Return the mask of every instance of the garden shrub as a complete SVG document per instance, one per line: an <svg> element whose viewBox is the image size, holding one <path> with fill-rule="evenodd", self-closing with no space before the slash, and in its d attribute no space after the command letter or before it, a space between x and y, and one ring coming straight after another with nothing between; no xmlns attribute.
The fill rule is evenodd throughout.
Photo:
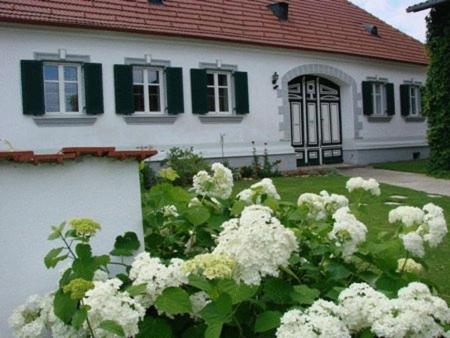
<svg viewBox="0 0 450 338"><path fill-rule="evenodd" d="M187 149L183 149L178 147L173 147L168 151L166 159L161 163L165 168L169 167L173 169L177 172L179 176L174 182L174 184L184 186L188 186L192 184L192 177L198 172L202 170L207 170L209 166L208 162L200 155L195 153L192 148Z"/></svg>
<svg viewBox="0 0 450 338"><path fill-rule="evenodd" d="M388 217L395 234L380 233L377 240L367 241L370 228L358 220L357 215L370 212L370 204L379 198L380 188L377 181L354 178L347 182L348 196L332 194L324 191L319 194L303 193L295 204L283 201L272 181L266 178L233 197L233 178L231 170L215 162L209 171L202 171L194 176L192 188L188 190L172 184L169 179L152 187L146 198L145 252L137 252L141 246L135 233L127 233L117 238L113 249L108 255L94 256L89 242L101 226L90 219L77 219L53 228L49 240L61 240L62 245L50 251L44 260L46 267L53 268L64 261L71 263L64 271L55 291L47 295L32 297L12 315L10 322L16 337L40 337L49 332L56 337L181 337L185 338L252 337L298 338L303 337L340 338L351 337L416 338L443 337L449 335L450 311L445 301L438 297L436 288L423 277L428 249L438 247L448 231L442 208L430 203L421 208L403 206L392 210ZM166 177L175 177L171 171Z"/></svg>
<svg viewBox="0 0 450 338"><path fill-rule="evenodd" d="M427 43L430 60L427 77L424 99L425 99L424 112L427 117L428 123L428 140L430 148L430 154L429 169L430 173L439 176L450 170L450 126L450 57L450 3L446 2L432 9L427 19L428 30Z"/></svg>

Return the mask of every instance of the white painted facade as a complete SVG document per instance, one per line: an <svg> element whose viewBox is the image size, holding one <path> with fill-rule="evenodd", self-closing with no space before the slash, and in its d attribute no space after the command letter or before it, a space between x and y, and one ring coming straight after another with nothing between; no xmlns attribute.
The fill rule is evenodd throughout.
<svg viewBox="0 0 450 338"><path fill-rule="evenodd" d="M5 338L12 337L7 322L14 308L23 303L30 295L47 293L55 289L62 266L49 270L45 268L43 258L50 249L61 246L59 241L47 241L51 226L76 217L88 217L96 220L102 225L102 229L92 241L94 254L106 254L113 248L115 237L129 231L135 231L143 244L143 233L138 162L91 158L85 158L78 161L66 162L62 165L46 164L41 165L0 163L0 253L2 257L0 261L0 297L2 304L0 308L0 337Z"/></svg>
<svg viewBox="0 0 450 338"><path fill-rule="evenodd" d="M266 141L270 154L292 156L293 150L290 144L289 117L285 114L286 104L282 94L286 92L287 75L300 68L315 65L319 71L313 74L336 81L341 87L342 122L344 161L355 163L368 162L359 155L360 151L382 149L397 149L391 154L402 154L398 149L414 149L426 146L426 122L410 122L401 116L399 85L411 80L424 83L426 66L328 53L270 48L228 43L86 30L3 24L0 28L0 139L8 140L15 149L31 149L37 151L55 150L67 146L113 146L130 149L141 146L153 146L160 151L176 145L192 146L206 157L221 157L220 135L225 133L224 142L225 157L251 156L251 142L255 141L260 150ZM57 53L61 48L69 55L87 56L91 62L101 63L103 67L104 114L97 116L93 125L43 126L37 124L33 117L22 115L21 97L20 60L34 58L36 53ZM142 59L151 54L152 59L168 61L172 67L183 67L185 113L178 115L174 124L128 124L124 117L115 113L113 65L124 64L126 58ZM216 64L218 59L222 65L233 65L240 71L248 72L250 112L242 121L209 123L202 122L198 115L193 115L191 105L190 70L203 63ZM362 114L361 82L373 77L384 78L395 84L395 96L396 114L389 122L372 122ZM352 81L347 82L320 73L322 69L335 70ZM272 76L276 71L280 77L278 90L273 89Z"/></svg>

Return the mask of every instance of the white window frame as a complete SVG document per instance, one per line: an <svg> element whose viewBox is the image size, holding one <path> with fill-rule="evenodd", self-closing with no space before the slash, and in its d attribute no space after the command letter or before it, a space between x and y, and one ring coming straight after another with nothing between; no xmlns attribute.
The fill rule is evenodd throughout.
<svg viewBox="0 0 450 338"><path fill-rule="evenodd" d="M209 111L208 114L215 115L233 115L232 98L232 76L231 72L223 71L218 71L212 70L207 72L207 74L210 75L212 74L214 77L214 84L212 85L207 84L207 88L214 88L215 110L213 111ZM219 88L227 88L228 104L228 111L220 111ZM218 75L227 75L227 86L219 86Z"/></svg>
<svg viewBox="0 0 450 338"><path fill-rule="evenodd" d="M373 115L376 116L386 116L387 114L387 97L386 84L382 82L374 82L372 85L373 110ZM377 109L378 107L377 98L380 97L380 103L381 105L379 110ZM380 89L379 95L377 92L377 87L381 88Z"/></svg>
<svg viewBox="0 0 450 338"><path fill-rule="evenodd" d="M421 114L421 99L420 87L413 85L409 87L409 100L410 98L409 107L409 115L413 117L419 117ZM416 109L417 110L413 111L413 100L415 101L415 105Z"/></svg>
<svg viewBox="0 0 450 338"><path fill-rule="evenodd" d="M44 98L45 96L45 83L48 82L54 83L58 83L59 91L59 106L60 110L57 112L47 112L46 103L44 99L44 103L45 115L83 115L84 109L84 98L82 94L83 92L83 77L82 66L80 63L56 62L44 62L43 66L44 86ZM68 112L66 111L65 90L65 82L72 83L78 83L78 111L72 111ZM77 81L64 81L64 66L75 66L77 69ZM58 80L45 80L45 73L44 66L58 66Z"/></svg>
<svg viewBox="0 0 450 338"><path fill-rule="evenodd" d="M143 83L135 83L134 78L133 79L133 85L143 85L144 89L143 91L144 97L144 111L135 111L135 114L139 114L146 115L150 114L155 115L160 115L165 114L166 108L167 107L165 95L165 76L164 68L160 67L141 65L133 66L133 71L136 69L143 69ZM150 105L149 92L148 90L150 86L159 86L159 92L160 96L159 100L160 104L160 111L150 111ZM149 70L158 72L159 84L150 84L148 81L148 72Z"/></svg>

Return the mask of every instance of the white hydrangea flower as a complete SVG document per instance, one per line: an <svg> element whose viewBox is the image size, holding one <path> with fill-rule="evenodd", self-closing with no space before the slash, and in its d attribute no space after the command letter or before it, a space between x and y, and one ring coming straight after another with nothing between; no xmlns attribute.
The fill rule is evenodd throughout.
<svg viewBox="0 0 450 338"><path fill-rule="evenodd" d="M147 294L135 297L140 301L143 306L147 308L154 304L157 297L168 287L177 287L187 283L187 279L185 275L182 271L183 260L179 259L172 259L169 266L164 265L159 258L152 258L149 253L144 252L137 255L131 266L129 274L130 279L133 281L133 285L137 285L146 283L146 293Z"/></svg>
<svg viewBox="0 0 450 338"><path fill-rule="evenodd" d="M189 298L192 306L192 317L195 318L200 318L199 314L203 309L205 306L211 302L211 300L207 293L203 291L201 291L191 295Z"/></svg>
<svg viewBox="0 0 450 338"><path fill-rule="evenodd" d="M366 328L370 328L375 320L379 317L383 308L389 300L385 295L375 290L366 283L353 283L351 286L341 292L338 299L340 316L351 332L358 332Z"/></svg>
<svg viewBox="0 0 450 338"><path fill-rule="evenodd" d="M214 163L211 167L214 176L210 176L206 171L201 171L196 174L193 179L193 189L197 195L208 196L212 198L227 199L231 196L232 191L233 187L233 176L231 170L227 168L220 163Z"/></svg>
<svg viewBox="0 0 450 338"><path fill-rule="evenodd" d="M41 337L45 337L47 333L46 328L46 319L43 313L45 304L45 298L38 295L31 295L25 303L17 307L9 319L9 324L15 337L20 338Z"/></svg>
<svg viewBox="0 0 450 338"><path fill-rule="evenodd" d="M96 337L111 337L111 334L99 327L100 323L106 320L111 320L117 322L122 328L127 338L136 335L139 331L138 324L145 314L145 308L134 299L130 297L128 293L119 291L122 281L116 278L102 282L98 281L94 282L95 287L87 292L83 300L84 304L90 307L88 314L89 321ZM85 328L87 328L87 323L85 323Z"/></svg>
<svg viewBox="0 0 450 338"><path fill-rule="evenodd" d="M432 203L429 203L422 208L425 211L424 224L417 230L424 233L423 237L426 242L432 247L436 247L441 243L448 231L447 224L444 215L443 209L437 206Z"/></svg>
<svg viewBox="0 0 450 338"><path fill-rule="evenodd" d="M411 227L414 225L422 225L425 214L420 208L408 206L400 206L390 211L388 217L390 223L394 223L399 222L403 223L407 227Z"/></svg>
<svg viewBox="0 0 450 338"><path fill-rule="evenodd" d="M277 191L275 186L272 180L268 178L264 178L264 179L254 184L248 189L246 189L237 194L237 199L242 201L248 204L254 204L252 203L260 204L262 201L262 197L265 196L278 200L281 198Z"/></svg>
<svg viewBox="0 0 450 338"><path fill-rule="evenodd" d="M305 193L300 195L297 202L298 206L306 206L308 209L308 218L319 221L327 218L339 209L348 206L349 202L347 198L343 195L331 194L331 195L326 191L322 191L319 195L311 193Z"/></svg>
<svg viewBox="0 0 450 338"><path fill-rule="evenodd" d="M297 338L301 337L310 338L314 338L318 337L323 338L351 338L350 334L344 323L339 318L337 312L337 307L335 304L321 300L318 300L309 308L304 312L297 310L292 310L285 313L281 319L281 324L276 333L276 338Z"/></svg>
<svg viewBox="0 0 450 338"><path fill-rule="evenodd" d="M96 270L93 277L93 281L106 281L109 277L108 273L102 270Z"/></svg>
<svg viewBox="0 0 450 338"><path fill-rule="evenodd" d="M175 205L167 205L162 208L163 216L166 217L178 217L179 215L177 209Z"/></svg>
<svg viewBox="0 0 450 338"><path fill-rule="evenodd" d="M365 180L361 177L353 177L348 180L346 184L346 188L350 193L356 190L361 189L366 191L375 196L379 196L381 193L380 189L379 184L375 179L371 178L367 180Z"/></svg>
<svg viewBox="0 0 450 338"><path fill-rule="evenodd" d="M362 222L358 221L354 215L350 213L348 207L342 207L333 214L333 219L335 220L332 231L328 235L331 240L335 241L338 246L342 247L344 259L349 259L357 250L359 245L366 240L367 228Z"/></svg>
<svg viewBox="0 0 450 338"><path fill-rule="evenodd" d="M236 279L251 285L259 285L262 277L269 276L278 276L280 267L287 265L290 257L293 252L298 250L298 242L293 232L282 225L279 220L271 215L271 209L261 206L249 206L243 210L242 215L240 219L232 219L222 224L222 230L217 239L217 246L212 253L217 254L223 254L227 255L236 261L237 267Z"/></svg>
<svg viewBox="0 0 450 338"><path fill-rule="evenodd" d="M445 301L438 297L433 296L427 286L421 283L414 282L399 290L397 299L390 300L389 302L384 304L382 312L374 322L372 328L372 332L381 337L390 338L411 338L436 338L444 336L445 332L441 325L450 323L450 311Z"/></svg>
<svg viewBox="0 0 450 338"><path fill-rule="evenodd" d="M418 263L414 259L410 258L406 259L407 258L399 258L398 261L397 272L402 272L404 271L410 273L419 274L422 272L423 268L422 264Z"/></svg>
<svg viewBox="0 0 450 338"><path fill-rule="evenodd" d="M402 234L399 236L402 241L405 248L408 252L414 256L421 258L425 255L425 251L423 238L417 233L415 232L410 232L406 234Z"/></svg>

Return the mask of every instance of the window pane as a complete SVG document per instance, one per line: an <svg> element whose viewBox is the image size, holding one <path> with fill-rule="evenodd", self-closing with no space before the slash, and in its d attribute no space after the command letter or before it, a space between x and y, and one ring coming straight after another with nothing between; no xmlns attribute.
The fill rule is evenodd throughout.
<svg viewBox="0 0 450 338"><path fill-rule="evenodd" d="M220 111L223 112L227 112L229 111L228 102L228 89L226 88L219 88L219 99Z"/></svg>
<svg viewBox="0 0 450 338"><path fill-rule="evenodd" d="M413 96L411 96L411 113L412 115L416 115L417 111L417 101L415 95Z"/></svg>
<svg viewBox="0 0 450 338"><path fill-rule="evenodd" d="M143 83L143 69L141 68L133 68L133 82L136 83Z"/></svg>
<svg viewBox="0 0 450 338"><path fill-rule="evenodd" d="M78 84L76 83L65 83L65 103L66 107L65 107L67 112L77 112L79 111L78 92Z"/></svg>
<svg viewBox="0 0 450 338"><path fill-rule="evenodd" d="M145 111L144 102L144 89L143 85L134 85L133 88L134 108L134 110L138 112L142 112Z"/></svg>
<svg viewBox="0 0 450 338"><path fill-rule="evenodd" d="M58 66L56 65L44 65L44 80L58 81Z"/></svg>
<svg viewBox="0 0 450 338"><path fill-rule="evenodd" d="M207 74L207 82L208 86L214 86L214 74Z"/></svg>
<svg viewBox="0 0 450 338"><path fill-rule="evenodd" d="M159 112L161 111L160 106L160 87L158 86L149 86L149 100L150 108L149 106L151 112Z"/></svg>
<svg viewBox="0 0 450 338"><path fill-rule="evenodd" d="M73 66L64 66L64 80L67 81L77 81L78 76L77 67Z"/></svg>
<svg viewBox="0 0 450 338"><path fill-rule="evenodd" d="M375 94L377 95L381 94L381 85L377 84L375 84Z"/></svg>
<svg viewBox="0 0 450 338"><path fill-rule="evenodd" d="M379 115L383 114L382 113L382 102L381 95L376 95L375 100L375 113Z"/></svg>
<svg viewBox="0 0 450 338"><path fill-rule="evenodd" d="M158 84L159 82L159 72L154 70L148 70L148 80L149 84Z"/></svg>
<svg viewBox="0 0 450 338"><path fill-rule="evenodd" d="M58 112L60 111L59 104L59 85L58 83L50 82L45 82L44 86L45 106L45 111L48 112Z"/></svg>
<svg viewBox="0 0 450 338"><path fill-rule="evenodd" d="M219 86L226 86L228 85L227 76L228 75L222 74L218 74L218 78Z"/></svg>
<svg viewBox="0 0 450 338"><path fill-rule="evenodd" d="M214 88L208 88L208 111L210 112L214 112L216 110L215 107L215 94Z"/></svg>

